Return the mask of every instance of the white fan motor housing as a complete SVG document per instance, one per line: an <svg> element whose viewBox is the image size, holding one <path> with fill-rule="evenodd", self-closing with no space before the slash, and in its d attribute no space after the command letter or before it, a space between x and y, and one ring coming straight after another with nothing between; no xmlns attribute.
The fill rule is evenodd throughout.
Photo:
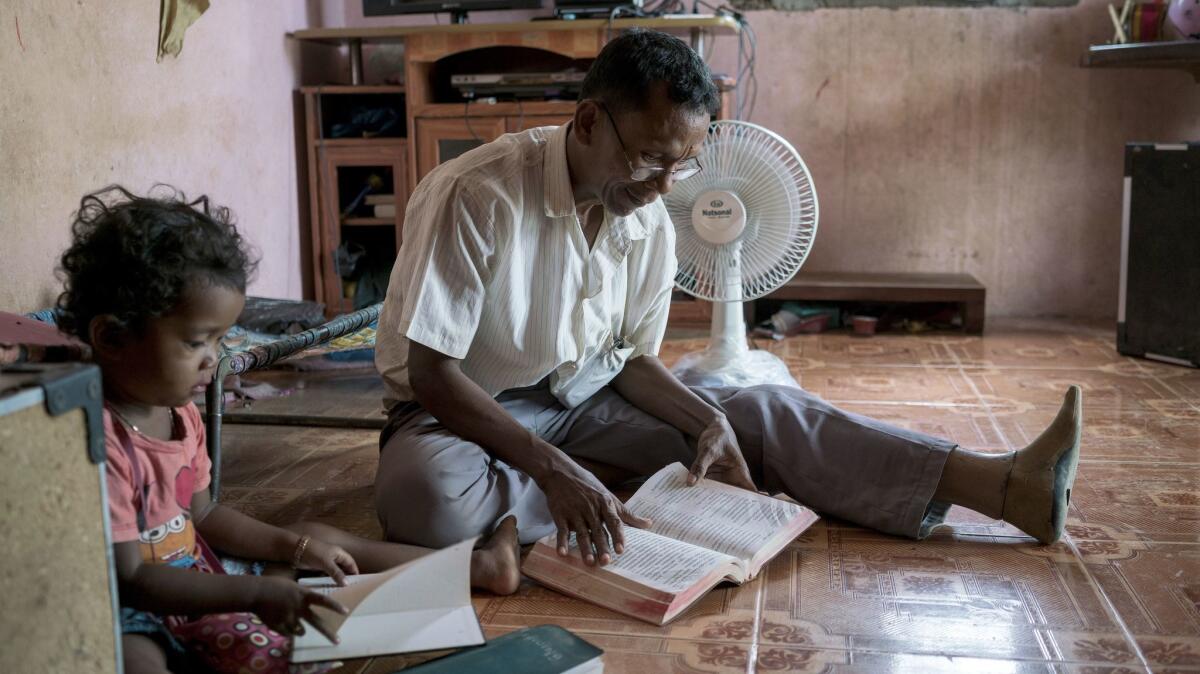
<svg viewBox="0 0 1200 674"><path fill-rule="evenodd" d="M746 209L740 198L732 192L721 190L712 190L701 193L696 199L693 206L691 224L702 239L710 243L718 245L730 243L741 235L746 225Z"/></svg>

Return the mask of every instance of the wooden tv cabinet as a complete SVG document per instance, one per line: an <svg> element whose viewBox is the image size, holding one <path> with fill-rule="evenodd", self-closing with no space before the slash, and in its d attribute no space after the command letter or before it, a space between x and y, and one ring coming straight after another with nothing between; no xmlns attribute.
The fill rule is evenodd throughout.
<svg viewBox="0 0 1200 674"><path fill-rule="evenodd" d="M733 18L699 15L668 18L605 20L555 20L506 23L311 29L291 34L297 40L349 47L350 84L301 87L303 97L309 220L314 298L325 303L328 316L346 313L356 308L339 276L334 255L343 241L356 241L374 253L394 259L403 239L403 215L408 196L423 176L439 164L504 134L536 126L561 124L572 118L575 102L560 100L533 100L497 103L452 101L446 95L447 66L485 62L488 55L497 54L529 64L577 62L581 67L595 57L613 33L636 26L685 34L702 54L704 40L716 35L735 35L739 29ZM389 137L359 138L330 138L335 114L347 114L358 100L397 109L403 116L403 128ZM405 85L364 85L362 45L403 43ZM395 196L395 215L380 218L363 205L347 213L347 206L369 181L380 182ZM682 299L673 305L672 321L699 321L711 314L706 303ZM732 80L722 80L722 119L732 108Z"/></svg>

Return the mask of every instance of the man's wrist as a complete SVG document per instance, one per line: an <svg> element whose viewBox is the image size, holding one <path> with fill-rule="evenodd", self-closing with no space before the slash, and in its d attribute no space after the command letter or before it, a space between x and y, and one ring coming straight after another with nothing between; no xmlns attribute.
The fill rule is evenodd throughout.
<svg viewBox="0 0 1200 674"><path fill-rule="evenodd" d="M727 419L724 413L720 410L710 407L708 410L693 417L694 422L690 429L681 429L688 435L697 439L706 429L718 424L727 424Z"/></svg>
<svg viewBox="0 0 1200 674"><path fill-rule="evenodd" d="M561 450L543 441L539 441L539 447L532 453L536 456L525 471L539 486L544 488L546 484L553 476L569 472L575 465Z"/></svg>

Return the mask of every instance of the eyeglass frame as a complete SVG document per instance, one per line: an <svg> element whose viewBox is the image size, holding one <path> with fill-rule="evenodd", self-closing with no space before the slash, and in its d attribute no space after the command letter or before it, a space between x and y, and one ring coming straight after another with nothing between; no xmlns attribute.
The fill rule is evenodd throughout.
<svg viewBox="0 0 1200 674"><path fill-rule="evenodd" d="M630 170L630 178L639 182L646 182L657 179L669 170L675 182L685 180L701 172L704 168L696 156L674 163L695 162L695 167L688 166L672 169L662 166L652 166L634 167L613 116L602 100L592 99L604 112L609 120ZM690 170L694 171L681 177L677 174ZM640 172L644 177L637 177Z"/></svg>

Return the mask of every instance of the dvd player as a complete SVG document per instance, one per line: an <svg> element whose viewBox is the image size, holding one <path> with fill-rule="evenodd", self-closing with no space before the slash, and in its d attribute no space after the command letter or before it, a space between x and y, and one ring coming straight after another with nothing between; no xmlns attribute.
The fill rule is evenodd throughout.
<svg viewBox="0 0 1200 674"><path fill-rule="evenodd" d="M586 73L581 71L570 70L553 72L499 73L469 73L452 75L450 79L451 86L467 99L486 97L517 97L521 98L577 96Z"/></svg>

